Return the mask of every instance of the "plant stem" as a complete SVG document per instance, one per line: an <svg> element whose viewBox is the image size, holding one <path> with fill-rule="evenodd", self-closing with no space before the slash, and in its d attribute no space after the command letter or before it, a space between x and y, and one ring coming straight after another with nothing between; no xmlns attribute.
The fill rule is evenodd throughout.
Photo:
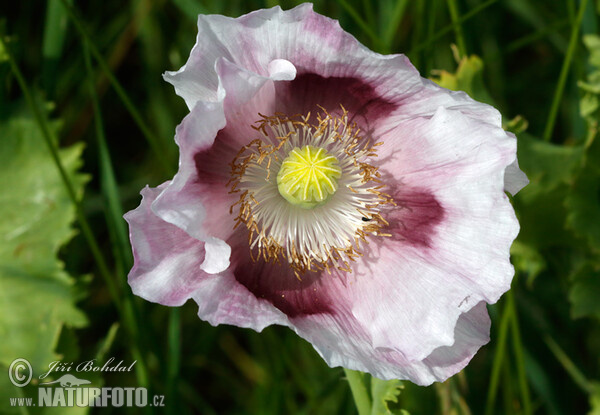
<svg viewBox="0 0 600 415"><path fill-rule="evenodd" d="M356 407L359 415L370 415L372 406L372 402L368 390L366 383L366 376L364 373L344 368L345 374L350 386Z"/></svg>

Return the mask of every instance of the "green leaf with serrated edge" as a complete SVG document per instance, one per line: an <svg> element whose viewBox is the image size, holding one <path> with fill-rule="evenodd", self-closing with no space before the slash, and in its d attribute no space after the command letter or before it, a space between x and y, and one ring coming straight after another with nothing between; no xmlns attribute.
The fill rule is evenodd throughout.
<svg viewBox="0 0 600 415"><path fill-rule="evenodd" d="M596 112L600 107L600 100L598 96L592 93L586 93L580 101L580 112L581 116L585 118L588 117L593 116L594 112ZM600 94L600 85L598 94Z"/></svg>
<svg viewBox="0 0 600 415"><path fill-rule="evenodd" d="M567 218L567 226L572 229L575 233L587 239L592 250L600 254L600 176L594 173L592 168L587 167L582 170L580 175L572 186L571 191L565 201L565 204L569 212Z"/></svg>
<svg viewBox="0 0 600 415"><path fill-rule="evenodd" d="M570 183L577 172L577 169L581 162L584 152L583 146L573 146L557 145L543 141L526 133L524 133L518 136L518 155L520 167L527 175L531 183L524 190L528 188L547 191L562 183Z"/></svg>
<svg viewBox="0 0 600 415"><path fill-rule="evenodd" d="M373 400L371 415L410 415L407 411L400 408L398 397L404 387L400 380L393 380L385 381L373 377L371 380L371 392Z"/></svg>
<svg viewBox="0 0 600 415"><path fill-rule="evenodd" d="M567 226L571 229L578 235L584 238L588 241L590 248L598 254L600 254L600 140L596 139L590 144L585 153L582 164L576 177L572 184L569 194L565 201L565 205L569 212L567 218Z"/></svg>
<svg viewBox="0 0 600 415"><path fill-rule="evenodd" d="M564 202L569 192L569 187L576 175L584 154L584 146L561 146L545 142L523 132L518 139L518 154L520 166L530 180L530 184L523 189L513 200L520 219L521 229L519 236L519 241L539 249L550 246L567 244L576 241L574 236L569 232L565 230L565 220L567 213Z"/></svg>
<svg viewBox="0 0 600 415"><path fill-rule="evenodd" d="M4 107L0 113L4 115L0 122L0 209L0 314L0 363L8 367L15 358L25 358L31 363L35 376L42 372L51 362L60 359L54 352L62 326L82 327L87 324L86 316L74 305L77 297L74 287L74 279L65 272L63 264L57 257L58 249L71 239L74 233L72 226L75 216L75 211L36 122L21 109ZM82 146L78 145L60 151L60 157L78 193L82 193L87 177L77 172L81 165ZM55 122L50 128L58 128Z"/></svg>
<svg viewBox="0 0 600 415"><path fill-rule="evenodd" d="M482 59L475 55L471 55L460 59L457 70L453 73L443 70L437 71L433 74L437 75L431 79L439 85L450 90L458 90L466 92L473 99L493 105L493 100L486 90L483 81L483 69L484 65Z"/></svg>
<svg viewBox="0 0 600 415"><path fill-rule="evenodd" d="M591 65L595 67L600 68L600 36L593 34L588 34L583 36L583 42L590 53L589 61Z"/></svg>
<svg viewBox="0 0 600 415"><path fill-rule="evenodd" d="M600 266L594 266L594 264L587 262L582 266L571 276L572 284L569 293L569 300L571 304L571 313L573 318L588 317L595 317L600 318L600 302L597 300L600 293Z"/></svg>
<svg viewBox="0 0 600 415"><path fill-rule="evenodd" d="M578 81L578 86L583 93L579 105L581 116L586 119L591 137L597 133L598 120L600 116L600 36L591 34L583 36L583 40L588 50L589 54L588 60L591 66L596 68L587 75L586 81L582 80Z"/></svg>

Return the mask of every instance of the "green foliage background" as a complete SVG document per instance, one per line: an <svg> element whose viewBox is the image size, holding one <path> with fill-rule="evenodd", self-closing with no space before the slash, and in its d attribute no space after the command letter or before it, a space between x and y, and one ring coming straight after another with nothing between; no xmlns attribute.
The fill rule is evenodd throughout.
<svg viewBox="0 0 600 415"><path fill-rule="evenodd" d="M308 344L283 327L270 327L260 334L234 327L212 327L196 318L196 308L191 302L176 310L133 298L125 281L132 261L122 214L138 205L140 188L157 185L170 178L177 167L177 149L173 141L175 127L188 111L160 74L183 66L195 41L197 13L235 15L278 4L289 9L298 1L242 0L27 0L0 4L0 330L0 413L353 414L357 411L342 369L329 369ZM492 341L478 353L466 370L442 384L424 388L405 382L384 382L364 376L375 414L600 414L600 142L597 135L600 110L599 1L471 0L323 0L314 2L316 11L340 20L342 26L370 48L382 53L406 53L421 73L448 88L464 90L474 98L497 106L504 116L505 127L518 135L520 165L532 182L512 200L523 227L512 249L516 275L511 292L489 310L493 318ZM151 394L165 395L165 408L38 408L10 407L9 397L36 397L37 385L16 389L5 374L14 358L27 357L39 377L52 361L79 362L94 359L101 364L111 357L128 365L136 359L135 372L89 374L94 386L149 387Z"/></svg>

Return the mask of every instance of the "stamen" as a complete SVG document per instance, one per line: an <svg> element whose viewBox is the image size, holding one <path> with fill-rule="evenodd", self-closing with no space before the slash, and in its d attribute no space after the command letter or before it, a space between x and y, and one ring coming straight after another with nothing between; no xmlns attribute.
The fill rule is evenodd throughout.
<svg viewBox="0 0 600 415"><path fill-rule="evenodd" d="M238 212L234 220L234 227L243 222L249 233L248 239L253 259L276 263L281 259L291 267L298 278L305 272L327 271L330 275L333 267L345 272L351 272L351 263L361 256L360 244L368 243L367 236L388 236L382 230L388 223L380 213L381 205L395 205L391 196L383 191L384 185L377 167L370 164L368 159L377 156L377 143L372 145L369 140L360 135L356 125L348 123L347 112L342 108L342 117L332 116L322 108L323 114L318 114L314 123L309 123L310 112L305 117L280 114L269 116L259 114L261 118L253 128L262 135L262 139L255 139L242 148L231 163L230 193L240 193L240 198L230 207L230 213Z"/></svg>

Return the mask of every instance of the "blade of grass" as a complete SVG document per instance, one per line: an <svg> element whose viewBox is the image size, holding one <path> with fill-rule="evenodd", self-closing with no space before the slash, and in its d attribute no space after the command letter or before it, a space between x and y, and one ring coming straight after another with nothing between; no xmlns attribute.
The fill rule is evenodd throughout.
<svg viewBox="0 0 600 415"><path fill-rule="evenodd" d="M42 71L42 81L45 91L50 97L54 96L55 85L57 77L58 62L62 53L67 27L67 16L60 0L48 0L44 28L44 32L42 50L42 54L44 59Z"/></svg>
<svg viewBox="0 0 600 415"><path fill-rule="evenodd" d="M561 102L568 74L574 54L579 38L579 34L582 18L587 5L587 0L581 0L576 20L573 23L569 44L563 63L556 88L547 121L544 131L543 136L544 141L550 141L552 136L560 103Z"/></svg>
<svg viewBox="0 0 600 415"><path fill-rule="evenodd" d="M505 354L509 326L513 310L505 304L502 311L502 315L498 333L497 345L493 361L491 376L486 400L485 415L492 415L494 411L499 382Z"/></svg>
<svg viewBox="0 0 600 415"><path fill-rule="evenodd" d="M156 74L163 72L165 55L162 51L168 49L164 43L165 42L164 35L161 31L161 22L157 13L149 13L145 10L150 9L150 5L144 7L142 3L149 3L150 0L142 0L136 4L132 11L134 14L134 21L139 22L137 39L141 48L146 70L144 72L143 80L148 98L146 101L147 116L152 118L156 133L163 137L172 137L173 133L178 122L174 119L173 111L164 104L168 99L165 93L166 90L161 83L156 83ZM169 152L169 159L171 159L171 152ZM173 141L168 144L174 144Z"/></svg>
<svg viewBox="0 0 600 415"><path fill-rule="evenodd" d="M517 408L515 404L516 403L514 391L513 377L512 368L510 364L506 364L502 366L502 396L504 411L505 414L517 415L516 410Z"/></svg>
<svg viewBox="0 0 600 415"><path fill-rule="evenodd" d="M123 211L113 167L105 136L100 106L93 79L94 79L89 50L89 42L83 41L83 50L84 60L88 76L88 80L95 121L97 144L99 157L100 177L100 186L107 208L105 213L108 226L108 230L115 247L115 255L119 270L118 275L124 275L125 271L131 267L132 263L131 249L129 248L128 235L123 216ZM122 277L116 280L122 281Z"/></svg>
<svg viewBox="0 0 600 415"><path fill-rule="evenodd" d="M173 0L173 4L187 17L194 23L197 21L199 14L205 14L208 12L203 5L199 1L189 0Z"/></svg>
<svg viewBox="0 0 600 415"><path fill-rule="evenodd" d="M593 393L593 389L590 382L587 378L562 349L551 337L547 336L543 339L556 358L571 377L574 382L584 391L589 394Z"/></svg>
<svg viewBox="0 0 600 415"><path fill-rule="evenodd" d="M466 45L462 28L462 24L456 0L447 0L447 3L454 29L457 43L458 49L460 53L461 57L467 56Z"/></svg>
<svg viewBox="0 0 600 415"><path fill-rule="evenodd" d="M140 334L141 327L135 323L140 320L130 291L124 287L125 275L126 270L130 268L132 264L131 252L129 246L127 232L123 218L123 211L109 151L106 142L100 108L99 99L96 92L89 48L89 41L83 40L83 52L95 121L97 139L100 162L100 187L107 205L106 218L110 236L116 246L114 250L119 286L123 296L123 308L121 315L131 336L131 350L134 357L140 366L139 371L136 364L136 375L140 386L148 387L148 377L144 359L138 345L142 336Z"/></svg>
<svg viewBox="0 0 600 415"><path fill-rule="evenodd" d="M174 406L173 402L179 402L179 395L177 385L181 361L181 332L180 309L176 307L169 310L168 341L167 376L167 395L172 403L166 407L166 414L174 414L178 413L180 409L176 403Z"/></svg>
<svg viewBox="0 0 600 415"><path fill-rule="evenodd" d="M358 25L361 29L371 40L376 49L380 50L383 46L379 37L371 28L362 18L358 12L345 0L338 0L338 2L346 11Z"/></svg>
<svg viewBox="0 0 600 415"><path fill-rule="evenodd" d="M390 18L383 35L383 45L385 52L383 53L390 53L392 50L394 37L397 32L398 28L403 17L408 4L408 0L399 0L395 2L395 6L391 14Z"/></svg>
<svg viewBox="0 0 600 415"><path fill-rule="evenodd" d="M410 54L415 53L423 49L427 48L434 42L455 28L456 25L459 25L467 21L479 13L492 5L499 0L488 0L466 13L462 16L455 22L445 27L440 30L434 35L428 38L428 40L418 45L409 52Z"/></svg>
<svg viewBox="0 0 600 415"><path fill-rule="evenodd" d="M82 19L78 16L73 7L68 4L66 0L61 0L71 20L84 40L88 42L90 51L109 80L119 97L146 139L165 173L170 176L174 173L173 169L168 161L164 156L165 152L159 142L158 138L146 124L141 115L111 70L109 66L93 42L83 23Z"/></svg>
<svg viewBox="0 0 600 415"><path fill-rule="evenodd" d="M96 354L95 358L99 361L103 361L106 355L111 348L113 344L120 326L118 322L116 322L111 325L105 338L101 341L100 346Z"/></svg>
<svg viewBox="0 0 600 415"><path fill-rule="evenodd" d="M414 41L411 45L410 49L409 56L413 57L417 56L421 56L422 65L417 66L421 69L422 73L428 74L432 68L436 68L436 64L434 61L434 54L432 48L434 43L434 39L436 26L436 21L438 14L438 3L442 0L432 0L427 7L427 11L423 11L422 25L426 25L427 29L427 33L425 37L425 41L419 39L415 36ZM419 45L420 45L428 45L418 50ZM419 2L419 4L423 4L425 2ZM411 51L417 51L414 53Z"/></svg>
<svg viewBox="0 0 600 415"><path fill-rule="evenodd" d="M376 24L375 15L373 12L373 3L368 0L362 0L363 8L365 13L366 21L369 27L374 27Z"/></svg>
<svg viewBox="0 0 600 415"><path fill-rule="evenodd" d="M507 293L508 307L512 308L511 330L511 334L517 369L517 374L522 402L522 413L525 415L530 415L533 413L529 389L525 369L525 365L523 349L519 327L517 311L512 290Z"/></svg>
<svg viewBox="0 0 600 415"><path fill-rule="evenodd" d="M57 168L69 197L75 208L77 218L83 235L87 242L98 269L106 284L112 299L134 339L138 338L136 329L137 325L135 321L132 307L130 302L123 303L108 266L85 215L81 204L75 192L72 184L60 159L55 145L58 141L48 126L47 122L33 98L32 94L12 53L6 42L0 36L0 49L5 51L13 72L25 99L41 131L52 158ZM141 386L148 387L148 379L145 361L136 344L132 344L132 353L137 362L135 369Z"/></svg>
<svg viewBox="0 0 600 415"><path fill-rule="evenodd" d="M554 33L570 23L570 19L564 19L547 26L542 29L516 40L508 44L502 53L506 54L514 52L520 49L537 40L541 39L545 37L550 33Z"/></svg>

